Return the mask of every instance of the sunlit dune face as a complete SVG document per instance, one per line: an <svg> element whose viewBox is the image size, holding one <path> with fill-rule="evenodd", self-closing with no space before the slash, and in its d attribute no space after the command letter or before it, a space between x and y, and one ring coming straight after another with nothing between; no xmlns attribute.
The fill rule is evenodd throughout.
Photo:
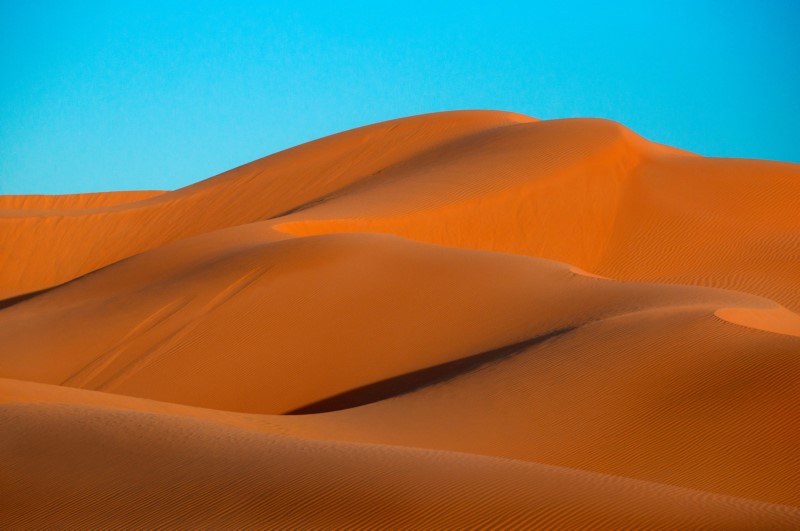
<svg viewBox="0 0 800 531"><path fill-rule="evenodd" d="M771 308L767 309L749 308L724 308L716 311L715 315L724 320L738 325L773 333L786 335L800 337L800 315L790 311L785 308Z"/></svg>

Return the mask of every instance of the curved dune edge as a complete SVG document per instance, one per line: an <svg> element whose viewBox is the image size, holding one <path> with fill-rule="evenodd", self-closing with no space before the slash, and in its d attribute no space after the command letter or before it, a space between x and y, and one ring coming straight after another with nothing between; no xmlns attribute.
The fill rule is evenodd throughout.
<svg viewBox="0 0 800 531"><path fill-rule="evenodd" d="M576 266L570 266L569 271L579 276L597 279L602 280L612 280L611 278L604 276L588 272Z"/></svg>
<svg viewBox="0 0 800 531"><path fill-rule="evenodd" d="M715 316L727 322L745 327L779 334L800 337L800 316L784 307L766 309L758 308L724 308L714 311Z"/></svg>

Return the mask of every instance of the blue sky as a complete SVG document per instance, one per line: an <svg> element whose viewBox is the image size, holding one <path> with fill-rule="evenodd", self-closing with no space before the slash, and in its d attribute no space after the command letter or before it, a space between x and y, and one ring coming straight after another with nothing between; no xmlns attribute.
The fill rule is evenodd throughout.
<svg viewBox="0 0 800 531"><path fill-rule="evenodd" d="M445 110L478 108L516 111L545 119L582 116L603 117L619 121L650 139L711 156L742 157L800 162L800 1L711 1L409 2L152 1L58 2L0 0L0 193L56 193L132 189L174 189L299 143L362 125L408 115Z"/></svg>

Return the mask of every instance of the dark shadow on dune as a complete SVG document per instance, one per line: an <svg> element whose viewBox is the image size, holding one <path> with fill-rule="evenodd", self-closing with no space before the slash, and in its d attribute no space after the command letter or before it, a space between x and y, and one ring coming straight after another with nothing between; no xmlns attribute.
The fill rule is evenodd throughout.
<svg viewBox="0 0 800 531"><path fill-rule="evenodd" d="M7 308L14 305L25 301L47 292L55 288L47 288L42 290L31 292L1 300L0 301L0 310Z"/></svg>
<svg viewBox="0 0 800 531"><path fill-rule="evenodd" d="M577 327L566 327L520 342L437 365L385 379L332 396L287 412L286 415L298 415L323 413L352 408L398 396L449 380L456 377L476 370L491 363L501 361L520 353L528 348L572 331Z"/></svg>
<svg viewBox="0 0 800 531"><path fill-rule="evenodd" d="M297 206L277 214L268 219L273 220L283 217L314 207L323 203L329 200L331 194L325 196L303 203Z"/></svg>

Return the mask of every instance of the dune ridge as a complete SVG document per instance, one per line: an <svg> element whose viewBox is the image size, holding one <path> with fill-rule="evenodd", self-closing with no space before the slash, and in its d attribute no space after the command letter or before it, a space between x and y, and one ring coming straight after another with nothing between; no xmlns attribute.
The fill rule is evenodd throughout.
<svg viewBox="0 0 800 531"><path fill-rule="evenodd" d="M399 119L348 131L272 155L179 190L40 196L0 196L0 472L0 527L150 527L157 526L441 528L484 527L792 529L800 525L800 435L793 420L800 408L800 166L776 162L708 158L650 142L619 124L599 119L540 120L501 111L459 111Z"/></svg>

